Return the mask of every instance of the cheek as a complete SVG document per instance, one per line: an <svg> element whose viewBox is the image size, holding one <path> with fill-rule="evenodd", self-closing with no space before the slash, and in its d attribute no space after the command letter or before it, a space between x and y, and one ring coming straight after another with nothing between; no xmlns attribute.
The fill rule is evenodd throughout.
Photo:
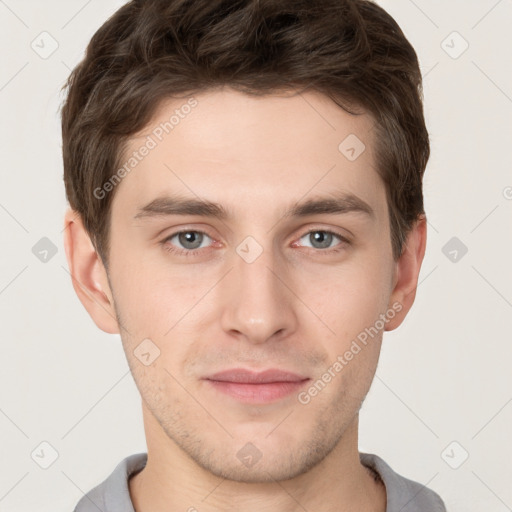
<svg viewBox="0 0 512 512"><path fill-rule="evenodd" d="M138 338L153 337L166 343L175 335L194 326L200 326L209 312L217 316L220 301L214 300L221 287L227 285L229 275L217 290L212 290L212 283L216 283L226 270L223 266L192 264L174 265L166 260L166 252L162 249L149 254L117 244L118 250L112 254L113 283L117 308L130 331ZM338 264L330 263L309 262L305 259L298 265L292 264L283 269L284 278L310 312L300 316L308 323L312 312L334 331L338 340L350 338L373 323L387 305L389 287L388 262L384 260L385 247L375 246L359 249ZM304 307L298 303L297 308Z"/></svg>
<svg viewBox="0 0 512 512"><path fill-rule="evenodd" d="M307 306L336 333L335 337L339 340L349 338L356 335L361 330L373 324L386 309L390 291L389 284L389 278L385 270L385 265L373 264L368 260L364 261L362 257L358 262L311 273L307 278L298 281L298 294Z"/></svg>
<svg viewBox="0 0 512 512"><path fill-rule="evenodd" d="M151 334L161 337L168 333L187 314L207 291L207 284L204 279L200 279L199 273L184 272L178 268L166 267L160 263L148 261L134 257L118 258L120 264L111 266L116 269L116 273L113 277L113 284L117 309L128 324L127 328L141 335L147 336Z"/></svg>

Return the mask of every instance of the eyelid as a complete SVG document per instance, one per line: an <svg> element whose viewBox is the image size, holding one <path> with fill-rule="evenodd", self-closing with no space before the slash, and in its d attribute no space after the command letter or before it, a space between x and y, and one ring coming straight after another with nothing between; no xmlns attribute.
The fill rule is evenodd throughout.
<svg viewBox="0 0 512 512"><path fill-rule="evenodd" d="M216 240L216 238L210 234L208 230L204 228L184 227L186 228L181 228L174 231L164 237L161 243L165 242L177 235L184 233L194 232L206 235L213 240Z"/></svg>
<svg viewBox="0 0 512 512"><path fill-rule="evenodd" d="M308 249L312 249L312 250L325 253L334 252L341 246L350 244L352 243L349 237L348 237L336 230L327 228L317 227L313 227L301 235L297 240L299 240L305 236L315 232L322 232L326 233L331 234L336 237L340 240L339 244L329 248L323 249L317 249L313 247L306 247ZM292 245L296 246L296 241ZM305 247L305 246L300 245L300 247Z"/></svg>
<svg viewBox="0 0 512 512"><path fill-rule="evenodd" d="M175 253L179 255L196 255L206 250L212 249L211 245L207 247L194 249L184 249L171 245L172 248L167 247L169 240L182 233L186 233L193 232L205 235L211 239L214 243L218 241L210 234L206 230L190 228L183 228L173 232L164 238L160 243L168 252ZM333 247L324 249L319 249L298 245L298 247L304 247L312 250L316 252L327 253L338 251L340 246L348 245L352 243L350 237L346 236L339 231L333 228L327 228L320 226L314 226L309 228L298 237L294 239L293 246L302 238L314 232L322 232L331 234L339 238L340 243Z"/></svg>
<svg viewBox="0 0 512 512"><path fill-rule="evenodd" d="M200 234L205 235L209 238L214 242L217 240L206 231L197 229L182 229L172 233L164 238L161 243L165 244L178 235L185 233L191 233L191 232ZM192 250L177 248L178 251L181 250L188 252L196 252L202 250L200 249L190 249ZM203 250L207 248L202 248Z"/></svg>

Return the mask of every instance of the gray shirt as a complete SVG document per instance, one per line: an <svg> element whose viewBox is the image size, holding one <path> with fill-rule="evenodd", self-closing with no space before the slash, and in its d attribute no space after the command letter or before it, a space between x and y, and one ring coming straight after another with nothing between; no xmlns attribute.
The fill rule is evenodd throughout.
<svg viewBox="0 0 512 512"><path fill-rule="evenodd" d="M387 494L387 503L386 512L446 512L445 506L441 498L435 492L416 482L403 477L392 470L390 466L382 459L375 454L360 453L361 463L374 471L385 485ZM135 512L130 496L128 482L130 477L144 468L147 461L147 453L139 453L127 457L120 462L109 477L82 497L73 512Z"/></svg>

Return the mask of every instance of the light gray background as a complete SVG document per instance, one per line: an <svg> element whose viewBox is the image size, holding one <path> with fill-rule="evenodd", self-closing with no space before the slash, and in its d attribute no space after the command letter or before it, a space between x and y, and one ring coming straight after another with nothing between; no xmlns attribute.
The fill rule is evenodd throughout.
<svg viewBox="0 0 512 512"><path fill-rule="evenodd" d="M378 2L396 18L418 53L423 71L427 120L433 150L423 186L429 223L428 242L416 302L406 321L397 331L385 334L381 358L374 383L361 412L360 450L380 455L397 471L440 492L450 511L504 512L512 509L512 406L511 345L512 309L512 150L511 0L415 0L389 0ZM66 204L62 176L60 122L57 111L63 97L59 91L71 69L78 63L92 34L124 2L111 0L0 0L0 104L1 110L0 271L1 356L0 361L0 436L1 440L0 511L71 511L81 496L109 475L121 458L146 449L138 393L129 371L119 337L99 332L73 292L63 247L62 226ZM42 263L31 250L45 236L57 247L57 254ZM455 236L469 251L454 262L442 249ZM59 45L55 52L44 60L30 45L51 49L51 39L39 35L46 30ZM40 443L47 442L59 453L56 461L46 470L39 465L51 462L51 449ZM458 57L465 43L454 31L470 44L467 50Z"/></svg>

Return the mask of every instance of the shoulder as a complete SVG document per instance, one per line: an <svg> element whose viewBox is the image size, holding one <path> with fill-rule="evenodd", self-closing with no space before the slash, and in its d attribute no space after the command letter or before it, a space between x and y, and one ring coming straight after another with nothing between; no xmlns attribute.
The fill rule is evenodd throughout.
<svg viewBox="0 0 512 512"><path fill-rule="evenodd" d="M147 453L139 453L128 456L120 462L106 479L84 495L77 504L73 512L97 512L98 509L104 512L110 512L116 510L123 510L127 512L133 512L133 506L130 497L128 482L131 475L143 469L147 460Z"/></svg>
<svg viewBox="0 0 512 512"><path fill-rule="evenodd" d="M362 464L373 469L379 474L386 488L387 498L387 512L395 512L400 510L402 512L446 512L446 508L444 503L440 496L432 490L423 485L418 482L408 479L397 473L381 458L374 454L364 453L360 453L360 459Z"/></svg>

